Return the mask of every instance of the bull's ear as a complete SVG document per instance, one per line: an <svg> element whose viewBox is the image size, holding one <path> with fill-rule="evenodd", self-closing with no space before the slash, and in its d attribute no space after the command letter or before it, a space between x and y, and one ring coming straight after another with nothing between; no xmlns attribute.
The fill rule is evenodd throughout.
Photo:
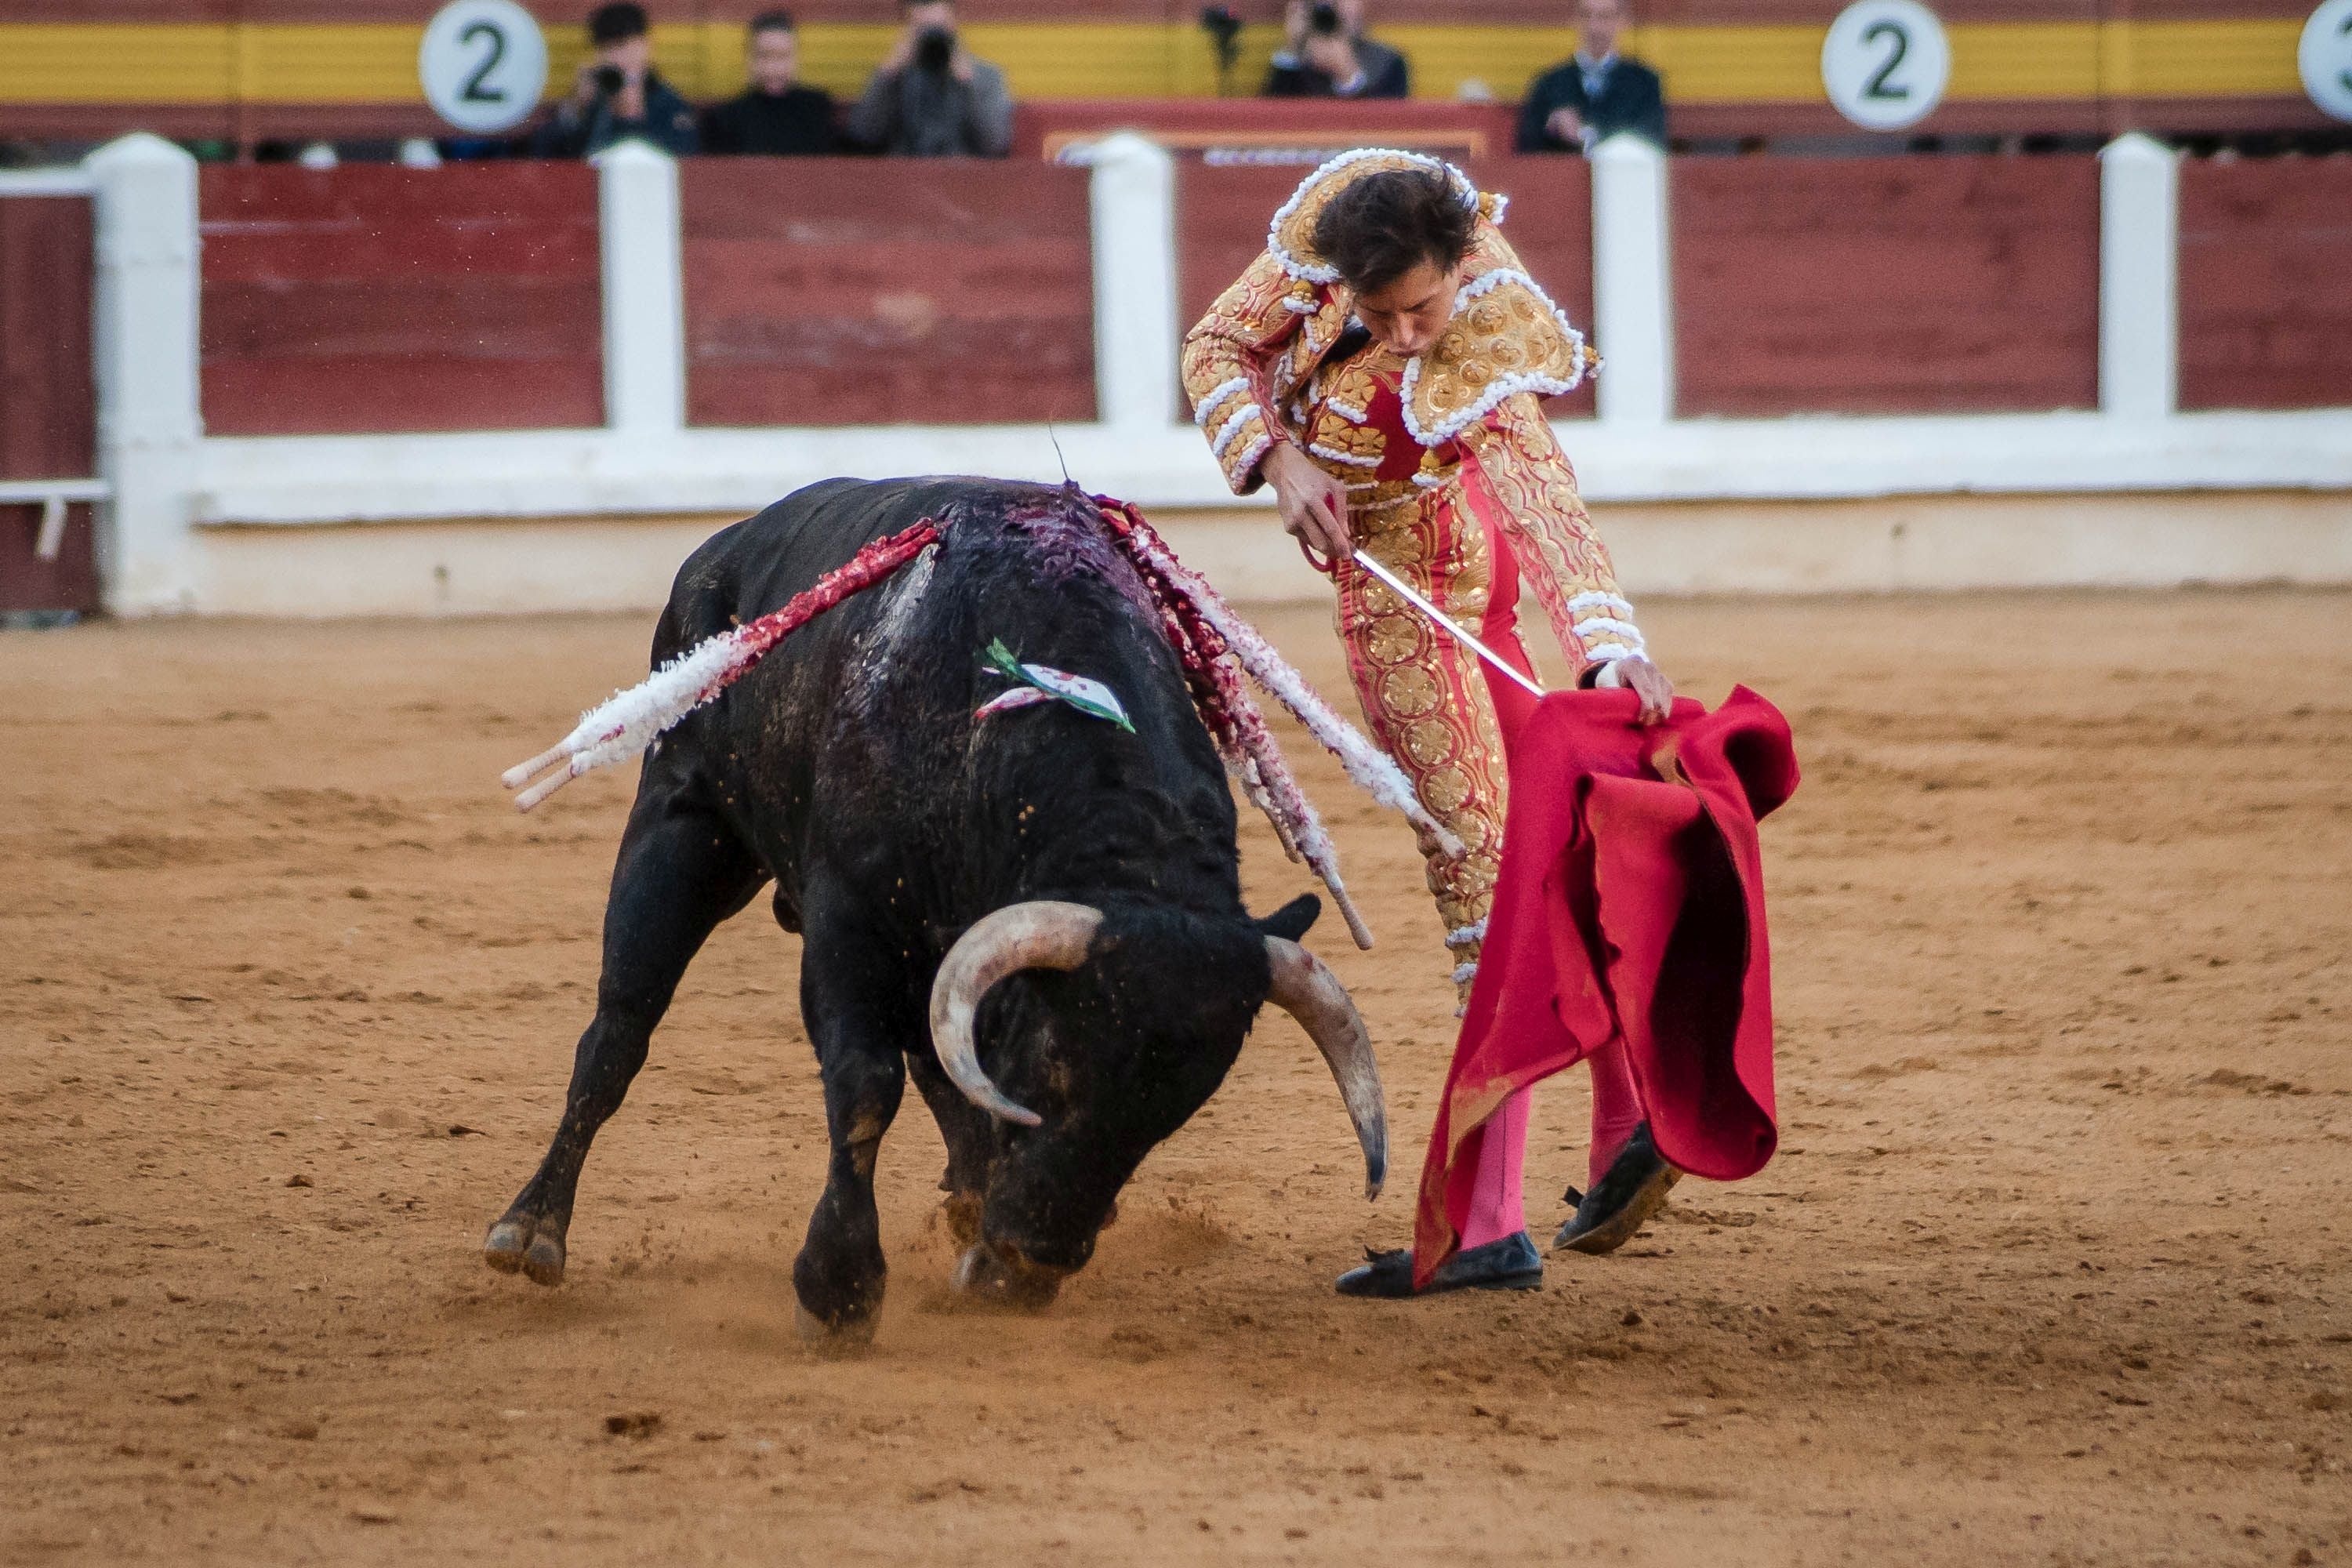
<svg viewBox="0 0 2352 1568"><path fill-rule="evenodd" d="M1255 924L1264 934L1297 942L1309 931L1320 914L1321 903L1318 895L1307 893L1302 895L1271 914L1257 921Z"/></svg>

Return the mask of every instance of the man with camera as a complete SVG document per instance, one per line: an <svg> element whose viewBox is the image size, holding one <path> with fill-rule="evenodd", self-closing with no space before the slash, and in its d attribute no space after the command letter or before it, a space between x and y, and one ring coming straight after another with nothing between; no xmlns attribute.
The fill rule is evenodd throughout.
<svg viewBox="0 0 2352 1568"><path fill-rule="evenodd" d="M593 54L579 68L572 95L562 100L532 138L532 152L547 158L592 156L625 138L640 138L675 155L693 154L698 148L696 117L691 106L653 71L647 13L635 0L612 0L591 12L587 26Z"/></svg>
<svg viewBox="0 0 2352 1568"><path fill-rule="evenodd" d="M877 69L849 117L849 137L866 150L905 156L1006 156L1012 148L1013 105L1000 68L972 57L958 37L953 0L901 0L904 26L890 54Z"/></svg>
<svg viewBox="0 0 2352 1568"><path fill-rule="evenodd" d="M1366 0L1290 0L1285 11L1286 44L1273 58L1263 96L1361 99L1403 99L1410 94L1410 70L1404 57L1364 33Z"/></svg>
<svg viewBox="0 0 2352 1568"><path fill-rule="evenodd" d="M1589 152L1608 137L1623 131L1643 137L1663 150L1667 143L1666 111L1661 79L1654 69L1618 53L1619 39L1627 22L1627 0L1577 0L1578 47L1573 58L1538 78L1529 87L1515 142L1518 153Z"/></svg>

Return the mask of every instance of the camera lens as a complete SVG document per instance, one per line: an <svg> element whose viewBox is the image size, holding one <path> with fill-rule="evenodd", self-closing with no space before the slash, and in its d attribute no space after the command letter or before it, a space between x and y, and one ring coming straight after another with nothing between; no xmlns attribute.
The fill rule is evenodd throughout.
<svg viewBox="0 0 2352 1568"><path fill-rule="evenodd" d="M944 74L949 70L956 46L954 32L944 28L932 28L924 32L918 40L915 54L915 62L919 69L930 74Z"/></svg>
<svg viewBox="0 0 2352 1568"><path fill-rule="evenodd" d="M1328 2L1313 5L1309 16L1309 30L1316 35L1335 36L1342 31L1342 24L1337 6Z"/></svg>

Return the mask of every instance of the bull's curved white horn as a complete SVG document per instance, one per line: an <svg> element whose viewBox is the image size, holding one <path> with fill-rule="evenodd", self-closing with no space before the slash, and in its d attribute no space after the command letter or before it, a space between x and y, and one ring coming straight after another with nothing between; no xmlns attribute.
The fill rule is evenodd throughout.
<svg viewBox="0 0 2352 1568"><path fill-rule="evenodd" d="M1033 1128L1040 1124L1039 1115L1004 1098L983 1070L977 1058L975 1022L978 1007L993 984L1024 969L1074 970L1085 961L1091 940L1105 917L1093 907L1066 901L1034 900L1003 907L973 924L949 952L939 969L931 993L929 1026L940 1065L972 1103L1001 1119Z"/></svg>
<svg viewBox="0 0 2352 1568"><path fill-rule="evenodd" d="M1296 942L1271 935L1264 940L1274 977L1268 1000L1292 1016L1313 1039L1335 1079L1355 1129L1365 1161L1367 1200L1377 1199L1384 1184L1388 1158L1384 1095L1367 1027L1343 984L1322 961Z"/></svg>

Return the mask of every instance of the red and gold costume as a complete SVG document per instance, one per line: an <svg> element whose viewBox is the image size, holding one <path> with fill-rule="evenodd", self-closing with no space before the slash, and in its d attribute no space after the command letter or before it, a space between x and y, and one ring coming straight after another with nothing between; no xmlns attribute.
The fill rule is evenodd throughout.
<svg viewBox="0 0 2352 1568"><path fill-rule="evenodd" d="M1197 418L1236 494L1263 484L1262 462L1277 441L1294 444L1345 485L1355 543L1526 669L1513 612L1521 580L1533 588L1577 679L1644 647L1538 397L1571 391L1595 362L1580 335L1527 274L1499 231L1503 199L1479 195L1458 169L1412 153L1370 151L1346 154L1318 170L1275 216L1266 250L1186 337L1181 368ZM1507 788L1504 747L1529 700L1514 685L1491 686L1473 656L1351 561L1335 562L1338 626L1371 733L1410 775L1423 805L1467 847L1457 858L1425 842L1429 875L1464 993L1476 963L1498 871ZM1314 224L1336 192L1374 172L1411 168L1443 171L1465 204L1479 212L1454 318L1426 353L1407 361L1353 330L1353 296L1312 249Z"/></svg>

